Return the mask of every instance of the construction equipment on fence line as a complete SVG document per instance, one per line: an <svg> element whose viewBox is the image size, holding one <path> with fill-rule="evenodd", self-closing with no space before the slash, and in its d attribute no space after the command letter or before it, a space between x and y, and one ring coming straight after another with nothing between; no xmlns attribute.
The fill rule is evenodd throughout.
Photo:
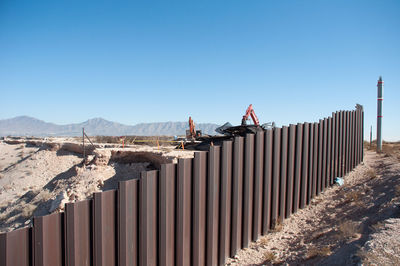
<svg viewBox="0 0 400 266"><path fill-rule="evenodd" d="M246 110L245 114L242 118L241 125L237 126L234 126L228 122L214 130L221 135L209 136L211 135L201 134L200 130L195 131L195 126L193 121L191 117L189 117L189 130L186 130L185 148L193 150L207 150L211 144L215 145L219 145L225 140L231 140L237 136L244 136L249 133L255 134L260 131L263 131L267 129L271 129L275 127L275 123L271 122L260 125L259 120L255 113L255 112L253 107L251 103ZM254 124L247 124L247 120L251 117ZM182 149L182 145L178 145L177 149Z"/></svg>
<svg viewBox="0 0 400 266"><path fill-rule="evenodd" d="M189 140L194 141L197 137L201 137L202 135L202 131L200 130L195 130L195 124L191 117L189 117L189 130L186 130L186 139Z"/></svg>

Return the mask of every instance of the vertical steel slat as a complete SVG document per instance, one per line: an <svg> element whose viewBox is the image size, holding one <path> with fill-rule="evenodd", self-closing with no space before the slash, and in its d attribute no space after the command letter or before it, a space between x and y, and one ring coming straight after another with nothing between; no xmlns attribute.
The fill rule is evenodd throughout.
<svg viewBox="0 0 400 266"><path fill-rule="evenodd" d="M118 200L118 230L119 250L118 248L119 256L119 265L138 265L138 256L137 252L138 246L138 213L139 215L138 197L139 179L133 179L125 181L120 181L118 184L118 194L117 192Z"/></svg>
<svg viewBox="0 0 400 266"><path fill-rule="evenodd" d="M349 112L345 111L345 123L344 127L345 131L344 144L344 176L347 175L348 171L348 144L349 146L348 139L348 133L349 125L348 127L349 122L349 118L348 113Z"/></svg>
<svg viewBox="0 0 400 266"><path fill-rule="evenodd" d="M158 171L145 171L141 173L141 177L139 183L139 265L157 265L158 261L158 250L157 246L158 232L158 219L157 215L158 195Z"/></svg>
<svg viewBox="0 0 400 266"><path fill-rule="evenodd" d="M61 213L54 213L49 215L38 217L33 218L33 229L34 251L34 265L64 265L65 262L64 257L64 233L63 218Z"/></svg>
<svg viewBox="0 0 400 266"><path fill-rule="evenodd" d="M335 177L340 177L340 153L341 149L340 145L341 141L341 113L342 112L338 111L336 113L336 129L337 139L335 151L335 173L336 171Z"/></svg>
<svg viewBox="0 0 400 266"><path fill-rule="evenodd" d="M318 125L318 163L317 182L317 195L319 195L321 191L322 185L322 172L323 152L323 120L320 119Z"/></svg>
<svg viewBox="0 0 400 266"><path fill-rule="evenodd" d="M318 146L319 128L319 124L315 122L313 125L314 130L313 143L313 160L312 179L312 193L311 195L313 199L317 194L317 187L318 167L318 156L319 158L318 151Z"/></svg>
<svg viewBox="0 0 400 266"><path fill-rule="evenodd" d="M194 157L193 166L193 233L193 265L198 266L205 265L206 249L206 199L207 157L207 152L196 152ZM172 250L174 247L172 245Z"/></svg>
<svg viewBox="0 0 400 266"><path fill-rule="evenodd" d="M287 188L286 207L285 216L286 218L290 216L292 212L293 208L293 195L294 179L295 161L296 139L296 125L291 124L289 127L288 148L288 155L287 176Z"/></svg>
<svg viewBox="0 0 400 266"><path fill-rule="evenodd" d="M247 134L245 139L244 176L244 185L243 190L244 188L243 205L243 231L242 246L243 248L247 247L251 241L252 233L253 208L254 186L254 134Z"/></svg>
<svg viewBox="0 0 400 266"><path fill-rule="evenodd" d="M336 117L337 123L337 131L336 129L337 135L336 152L335 159L336 177L342 176L340 174L340 153L341 149L340 145L341 141L341 112L336 112L337 118Z"/></svg>
<svg viewBox="0 0 400 266"><path fill-rule="evenodd" d="M348 123L348 128L347 133L348 131L347 140L347 173L349 173L351 169L351 135L351 112L349 111L347 111L348 119L349 119L347 125Z"/></svg>
<svg viewBox="0 0 400 266"><path fill-rule="evenodd" d="M273 165L272 188L271 211L271 222L272 228L274 228L278 222L279 210L279 195L280 173L280 163L281 141L281 128L274 128L273 147Z"/></svg>
<svg viewBox="0 0 400 266"><path fill-rule="evenodd" d="M63 256L63 242L64 244L63 238L64 234L63 229L63 220L60 213L55 213L48 215L34 218L33 221L34 256L35 265L61 265L64 263Z"/></svg>
<svg viewBox="0 0 400 266"><path fill-rule="evenodd" d="M333 120L332 121L332 150L331 154L332 160L331 171L331 185L335 184L334 183L334 179L337 175L336 168L336 163L337 145L338 134L337 131L337 112L334 112L332 116Z"/></svg>
<svg viewBox="0 0 400 266"><path fill-rule="evenodd" d="M354 169L356 164L356 159L355 161L356 155L356 130L355 115L355 111L352 111L352 169Z"/></svg>
<svg viewBox="0 0 400 266"><path fill-rule="evenodd" d="M303 126L303 135L302 162L301 172L300 189L300 199L299 206L300 208L304 208L306 204L307 200L307 188L308 184L307 182L308 176L308 172L309 142L309 123L305 122Z"/></svg>
<svg viewBox="0 0 400 266"><path fill-rule="evenodd" d="M288 127L284 126L283 126L281 130L281 155L280 176L280 191L279 195L280 195L279 210L278 217L281 219L279 220L281 223L286 216L285 210L286 212L287 182L287 175L288 143Z"/></svg>
<svg viewBox="0 0 400 266"><path fill-rule="evenodd" d="M271 208L272 174L273 150L273 133L272 129L268 129L265 133L265 145L264 168L263 192L263 224L262 231L264 236L270 228L271 222L271 218L270 214Z"/></svg>
<svg viewBox="0 0 400 266"><path fill-rule="evenodd" d="M70 203L65 204L65 220L66 242L66 257L67 265L75 266L79 265L83 265L87 266L92 265L92 240L91 229L92 221L91 217L92 211L92 200L85 200L80 202Z"/></svg>
<svg viewBox="0 0 400 266"><path fill-rule="evenodd" d="M93 229L94 241L94 265L117 265L117 239L116 207L116 189L103 192L98 192L93 194L94 225Z"/></svg>
<svg viewBox="0 0 400 266"><path fill-rule="evenodd" d="M253 229L253 241L257 240L262 233L262 220L263 200L262 196L263 192L263 181L264 159L264 132L257 132L256 136L255 149L255 163L254 186L254 206Z"/></svg>
<svg viewBox="0 0 400 266"><path fill-rule="evenodd" d="M359 150L360 144L359 139L360 141L359 134L359 111L357 108L355 116L356 130L356 141L355 139L356 143L356 163L355 161L356 165L355 165L356 167L359 163Z"/></svg>
<svg viewBox="0 0 400 266"><path fill-rule="evenodd" d="M299 207L300 187L301 175L301 169L303 142L303 124L299 123L298 122L296 129L296 147L295 168L294 184L293 203L293 213L297 212L297 211Z"/></svg>
<svg viewBox="0 0 400 266"><path fill-rule="evenodd" d="M349 144L348 161L348 171L350 172L352 169L353 168L352 164L352 160L353 150L352 152L353 146L353 131L352 126L353 128L352 115L352 111L350 111L349 114Z"/></svg>
<svg viewBox="0 0 400 266"><path fill-rule="evenodd" d="M313 150L314 140L314 124L311 123L309 126L309 157L308 164L307 187L307 199L306 204L309 204L312 196L313 174L313 163L314 163L313 159L313 155L314 149Z"/></svg>
<svg viewBox="0 0 400 266"><path fill-rule="evenodd" d="M231 247L230 256L234 256L239 249L241 249L242 235L242 214L243 192L243 166L244 144L243 137L235 137L234 141L233 154L233 167L232 190L232 206L231 243Z"/></svg>
<svg viewBox="0 0 400 266"><path fill-rule="evenodd" d="M159 180L159 198L158 202L159 206L159 265L175 265L175 207L176 199L175 201L176 190L176 164L163 164L161 166Z"/></svg>
<svg viewBox="0 0 400 266"><path fill-rule="evenodd" d="M346 148L345 163L345 167L346 175L349 171L349 156L350 148L349 150L350 142L350 118L349 111L346 111Z"/></svg>
<svg viewBox="0 0 400 266"><path fill-rule="evenodd" d="M331 131L332 129L332 119L330 116L327 120L327 157L326 176L326 187L329 187L331 183L331 155L332 137Z"/></svg>
<svg viewBox="0 0 400 266"><path fill-rule="evenodd" d="M206 231L207 229L206 244L206 265L218 265L218 240L219 210L219 196L220 178L220 146L211 146L209 153L208 171L207 182L207 224Z"/></svg>
<svg viewBox="0 0 400 266"><path fill-rule="evenodd" d="M360 150L360 162L362 162L364 158L364 113L363 108L360 113L360 141L361 145Z"/></svg>
<svg viewBox="0 0 400 266"><path fill-rule="evenodd" d="M344 112L342 111L340 111L340 121L339 140L340 138L339 147L339 161L338 159L339 174L342 178L343 176L343 146L344 128L343 129L344 121Z"/></svg>
<svg viewBox="0 0 400 266"><path fill-rule="evenodd" d="M323 123L323 139L322 158L322 166L321 189L322 191L325 190L326 186L326 174L327 156L327 130L328 132L327 125L327 120L328 119L324 118Z"/></svg>
<svg viewBox="0 0 400 266"><path fill-rule="evenodd" d="M222 144L221 169L220 194L220 204L219 245L219 264L224 265L227 257L229 257L230 245L231 205L232 176L232 141L224 141Z"/></svg>
<svg viewBox="0 0 400 266"><path fill-rule="evenodd" d="M342 130L343 132L342 149L342 158L341 162L342 172L342 176L344 177L346 173L345 170L345 158L346 152L345 154L346 148L346 117L346 113L347 112L343 111L343 126Z"/></svg>
<svg viewBox="0 0 400 266"><path fill-rule="evenodd" d="M32 228L28 227L23 228L19 229L9 232L0 234L0 266L16 265L21 266L28 266L33 264L32 259Z"/></svg>
<svg viewBox="0 0 400 266"><path fill-rule="evenodd" d="M361 129L362 131L361 118L361 111L362 110L358 109L357 123L358 127L358 159L357 164L361 163L362 150L362 146L364 141L364 139L362 139L362 134Z"/></svg>
<svg viewBox="0 0 400 266"><path fill-rule="evenodd" d="M189 265L191 262L191 203L192 193L191 189L192 185L192 159L178 159L177 187L177 191L176 230L176 265Z"/></svg>
<svg viewBox="0 0 400 266"><path fill-rule="evenodd" d="M354 145L354 132L353 125L354 127L353 120L353 111L350 111L350 144L349 161L349 171L352 171L354 166L353 164L353 160L354 150L353 151Z"/></svg>

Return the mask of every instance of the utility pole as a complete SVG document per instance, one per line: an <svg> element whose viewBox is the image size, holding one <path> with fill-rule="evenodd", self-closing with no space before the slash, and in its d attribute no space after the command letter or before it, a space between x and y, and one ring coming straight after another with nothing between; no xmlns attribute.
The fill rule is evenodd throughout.
<svg viewBox="0 0 400 266"><path fill-rule="evenodd" d="M384 81L383 81L381 76L380 76L378 81L377 88L378 88L377 93L377 152L381 152L382 150L382 121L383 115L382 115L383 95L383 87Z"/></svg>

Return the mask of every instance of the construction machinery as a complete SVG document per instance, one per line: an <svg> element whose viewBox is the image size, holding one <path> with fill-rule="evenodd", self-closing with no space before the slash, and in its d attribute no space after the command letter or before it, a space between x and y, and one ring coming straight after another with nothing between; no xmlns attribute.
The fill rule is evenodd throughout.
<svg viewBox="0 0 400 266"><path fill-rule="evenodd" d="M249 120L249 117L250 115L254 123L254 125L259 126L259 121L256 115L252 106L252 104L250 104L246 111L246 112L242 119L242 126L246 126L247 124L247 120Z"/></svg>
<svg viewBox="0 0 400 266"><path fill-rule="evenodd" d="M200 130L195 131L195 124L191 117L189 117L189 130L186 130L186 140L196 141L194 140L197 140L195 139L202 136L202 131Z"/></svg>
<svg viewBox="0 0 400 266"><path fill-rule="evenodd" d="M193 120L189 116L189 130L186 130L186 138L185 149L200 150L208 150L210 146L215 145L219 145L225 140L231 140L237 136L244 136L247 134L255 134L259 131L263 131L269 128L274 128L276 123L272 122L260 125L258 118L255 113L252 104L250 104L242 118L241 125L238 126L234 126L228 122L214 130L221 135L214 136L206 135L202 135L200 131L195 131L195 126ZM247 122L250 118L253 120L253 124L247 124ZM181 145L177 147L177 148L181 148Z"/></svg>

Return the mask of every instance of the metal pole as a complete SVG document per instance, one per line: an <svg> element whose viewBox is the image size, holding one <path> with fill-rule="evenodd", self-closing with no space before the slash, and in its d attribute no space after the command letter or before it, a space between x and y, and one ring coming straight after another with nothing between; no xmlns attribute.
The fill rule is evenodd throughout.
<svg viewBox="0 0 400 266"><path fill-rule="evenodd" d="M370 149L372 149L372 126L371 124L370 135Z"/></svg>
<svg viewBox="0 0 400 266"><path fill-rule="evenodd" d="M378 87L377 98L377 152L381 152L382 150L382 136L381 132L382 122L382 114L383 94L383 83L384 83L381 76L380 75L377 86Z"/></svg>
<svg viewBox="0 0 400 266"><path fill-rule="evenodd" d="M83 143L83 152L84 164L85 162L85 157L86 159L85 152L85 135L84 128L82 128Z"/></svg>

